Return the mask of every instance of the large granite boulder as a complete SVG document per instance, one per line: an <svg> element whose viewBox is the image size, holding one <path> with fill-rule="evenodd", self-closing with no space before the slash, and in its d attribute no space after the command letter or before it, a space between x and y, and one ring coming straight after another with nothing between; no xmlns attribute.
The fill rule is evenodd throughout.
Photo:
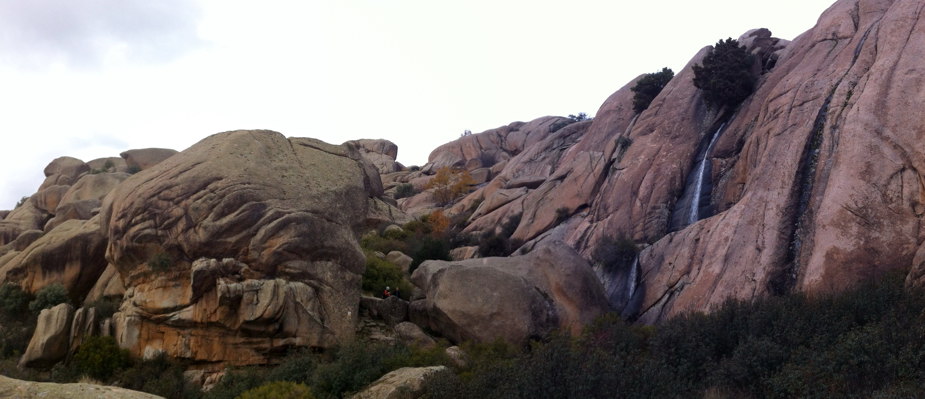
<svg viewBox="0 0 925 399"><path fill-rule="evenodd" d="M386 174L401 171L402 165L396 162L398 147L390 141L382 139L375 140L371 139L362 139L349 141L343 144L355 146L361 155L378 170L380 174Z"/></svg>
<svg viewBox="0 0 925 399"><path fill-rule="evenodd" d="M19 367L50 367L59 361L64 359L68 352L69 348L71 326L74 313L74 309L70 304L63 303L51 308L42 310L39 315L35 332L19 362Z"/></svg>
<svg viewBox="0 0 925 399"><path fill-rule="evenodd" d="M414 399L422 396L425 381L430 377L438 373L449 371L445 366L432 366L415 368L407 367L398 369L388 373L361 391L351 397L351 399Z"/></svg>
<svg viewBox="0 0 925 399"><path fill-rule="evenodd" d="M59 283L66 287L73 301L80 301L94 286L107 265L105 255L107 240L101 232L98 216L88 220L72 220L65 222L54 229L35 239L26 247L0 264L0 277L4 281L18 282L26 291L33 293L50 284Z"/></svg>
<svg viewBox="0 0 925 399"><path fill-rule="evenodd" d="M411 321L442 334L455 342L470 340L481 342L492 342L499 338L516 345L524 344L528 339L545 336L556 328L577 334L587 323L608 310L608 304L601 285L588 263L573 250L561 244L549 243L524 256L471 259L462 261L426 261L413 272L412 280L423 292L424 298L411 303Z"/></svg>
<svg viewBox="0 0 925 399"><path fill-rule="evenodd" d="M293 346L328 347L351 340L355 333L361 276L366 261L356 241L355 231L365 226L369 204L383 193L378 174L352 146L337 146L306 138L290 138L268 131L239 131L216 134L124 181L105 199L101 213L104 233L109 239L107 258L121 276L126 288L125 301L114 319L117 341L136 355L163 350L170 356L196 361L229 364L264 364L272 352Z"/></svg>
<svg viewBox="0 0 925 399"><path fill-rule="evenodd" d="M174 149L157 148L148 148L144 149L127 150L119 155L125 160L127 170L131 172L135 172L147 169L178 153Z"/></svg>
<svg viewBox="0 0 925 399"><path fill-rule="evenodd" d="M0 375L0 397L23 399L159 399L163 397L150 394L112 386L107 386L91 383L74 383L62 384L46 382L36 382L13 379Z"/></svg>

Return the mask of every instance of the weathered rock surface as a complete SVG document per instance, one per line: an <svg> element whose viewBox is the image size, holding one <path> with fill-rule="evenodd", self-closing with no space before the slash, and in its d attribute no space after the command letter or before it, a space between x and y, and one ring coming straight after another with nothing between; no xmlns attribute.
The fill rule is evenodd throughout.
<svg viewBox="0 0 925 399"><path fill-rule="evenodd" d="M177 153L177 151L172 149L158 148L148 148L144 149L139 149L129 150L119 154L125 161L127 169L133 171L138 171L145 170L154 166Z"/></svg>
<svg viewBox="0 0 925 399"><path fill-rule="evenodd" d="M402 170L402 165L396 162L398 147L390 141L382 139L375 140L369 139L361 139L346 142L345 145L352 145L356 146L362 156L376 168L380 174L386 174Z"/></svg>
<svg viewBox="0 0 925 399"><path fill-rule="evenodd" d="M73 301L80 301L94 286L107 265L105 257L106 238L100 231L99 217L87 221L73 220L65 222L56 228L36 239L10 259L0 265L0 275L3 281L11 281L19 283L24 290L33 293L50 284L59 283L65 286Z"/></svg>
<svg viewBox="0 0 925 399"><path fill-rule="evenodd" d="M150 394L112 386L108 386L85 383L75 383L63 384L17 380L0 375L0 397L23 399L157 399L162 397Z"/></svg>
<svg viewBox="0 0 925 399"><path fill-rule="evenodd" d="M549 243L526 255L506 258L485 258L451 262L439 261L426 261L412 274L412 281L423 291L425 298L411 303L411 321L440 333L456 342L471 340L488 343L500 337L513 344L523 344L528 338L543 336L557 327L576 334L591 320L607 311L608 305L601 286L587 262L565 245Z"/></svg>
<svg viewBox="0 0 925 399"><path fill-rule="evenodd" d="M291 346L326 347L351 340L355 332L361 275L365 262L353 232L366 224L369 199L383 193L378 174L351 146L334 146L312 139L290 138L268 131L237 131L214 135L146 170L130 177L105 199L101 213L104 231L109 240L107 259L118 271L128 288L121 311L114 318L117 341L137 355L152 350L163 350L170 356L198 361L246 364L264 363L268 351Z"/></svg>
<svg viewBox="0 0 925 399"><path fill-rule="evenodd" d="M436 341L428 335L416 324L409 322L402 322L395 325L393 328L401 341L407 345L427 348L436 346Z"/></svg>
<svg viewBox="0 0 925 399"><path fill-rule="evenodd" d="M33 205L31 200L27 200L21 205L12 211L2 220L0 220L0 246L13 241L22 233L29 230L42 230L49 217L47 213L37 208Z"/></svg>
<svg viewBox="0 0 925 399"><path fill-rule="evenodd" d="M427 378L437 373L447 371L446 366L434 366L430 367L412 368L409 367L401 368L388 373L363 390L353 396L352 399L414 399L420 397L423 393L423 385Z"/></svg>
<svg viewBox="0 0 925 399"><path fill-rule="evenodd" d="M35 332L32 337L27 348L19 362L19 367L50 367L65 357L68 353L71 325L75 309L70 304L60 304L54 307L42 310L39 315Z"/></svg>

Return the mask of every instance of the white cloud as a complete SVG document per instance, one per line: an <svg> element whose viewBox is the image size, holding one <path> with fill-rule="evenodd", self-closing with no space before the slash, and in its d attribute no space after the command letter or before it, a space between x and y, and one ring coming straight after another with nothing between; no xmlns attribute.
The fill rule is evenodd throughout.
<svg viewBox="0 0 925 399"><path fill-rule="evenodd" d="M8 0L0 2L0 55L3 62L25 68L40 68L56 65L81 69L98 67L108 61L127 61L143 63L161 63L169 61L201 44L195 31L201 11L196 3L185 0Z"/></svg>

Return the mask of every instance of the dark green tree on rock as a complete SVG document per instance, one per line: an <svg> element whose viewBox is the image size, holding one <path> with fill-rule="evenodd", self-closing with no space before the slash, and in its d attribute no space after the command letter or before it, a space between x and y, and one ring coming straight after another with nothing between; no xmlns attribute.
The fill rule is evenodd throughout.
<svg viewBox="0 0 925 399"><path fill-rule="evenodd" d="M661 71L644 75L631 89L634 93L633 104L633 108L636 113L640 113L649 107L650 104L674 76L674 72L670 68L664 67Z"/></svg>
<svg viewBox="0 0 925 399"><path fill-rule="evenodd" d="M739 104L753 92L755 86L756 78L751 71L754 59L744 46L740 46L737 40L729 38L717 42L713 49L704 57L702 64L693 66L694 76L693 82L695 86L703 91L704 99L708 105L720 107L727 106L734 107Z"/></svg>

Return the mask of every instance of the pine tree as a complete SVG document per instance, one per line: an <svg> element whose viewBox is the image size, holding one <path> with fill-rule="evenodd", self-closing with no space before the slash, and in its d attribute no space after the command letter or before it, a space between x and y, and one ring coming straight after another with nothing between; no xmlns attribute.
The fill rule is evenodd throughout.
<svg viewBox="0 0 925 399"><path fill-rule="evenodd" d="M720 40L704 58L702 64L693 66L694 76L693 82L696 87L703 90L704 99L710 106L726 106L735 107L753 92L756 79L751 72L753 57L744 46L740 46L736 40L729 38L725 40Z"/></svg>
<svg viewBox="0 0 925 399"><path fill-rule="evenodd" d="M660 72L650 73L643 76L631 89L634 93L633 104L633 108L636 113L640 113L646 109L654 99L662 90L674 76L674 72L669 68L665 67Z"/></svg>

